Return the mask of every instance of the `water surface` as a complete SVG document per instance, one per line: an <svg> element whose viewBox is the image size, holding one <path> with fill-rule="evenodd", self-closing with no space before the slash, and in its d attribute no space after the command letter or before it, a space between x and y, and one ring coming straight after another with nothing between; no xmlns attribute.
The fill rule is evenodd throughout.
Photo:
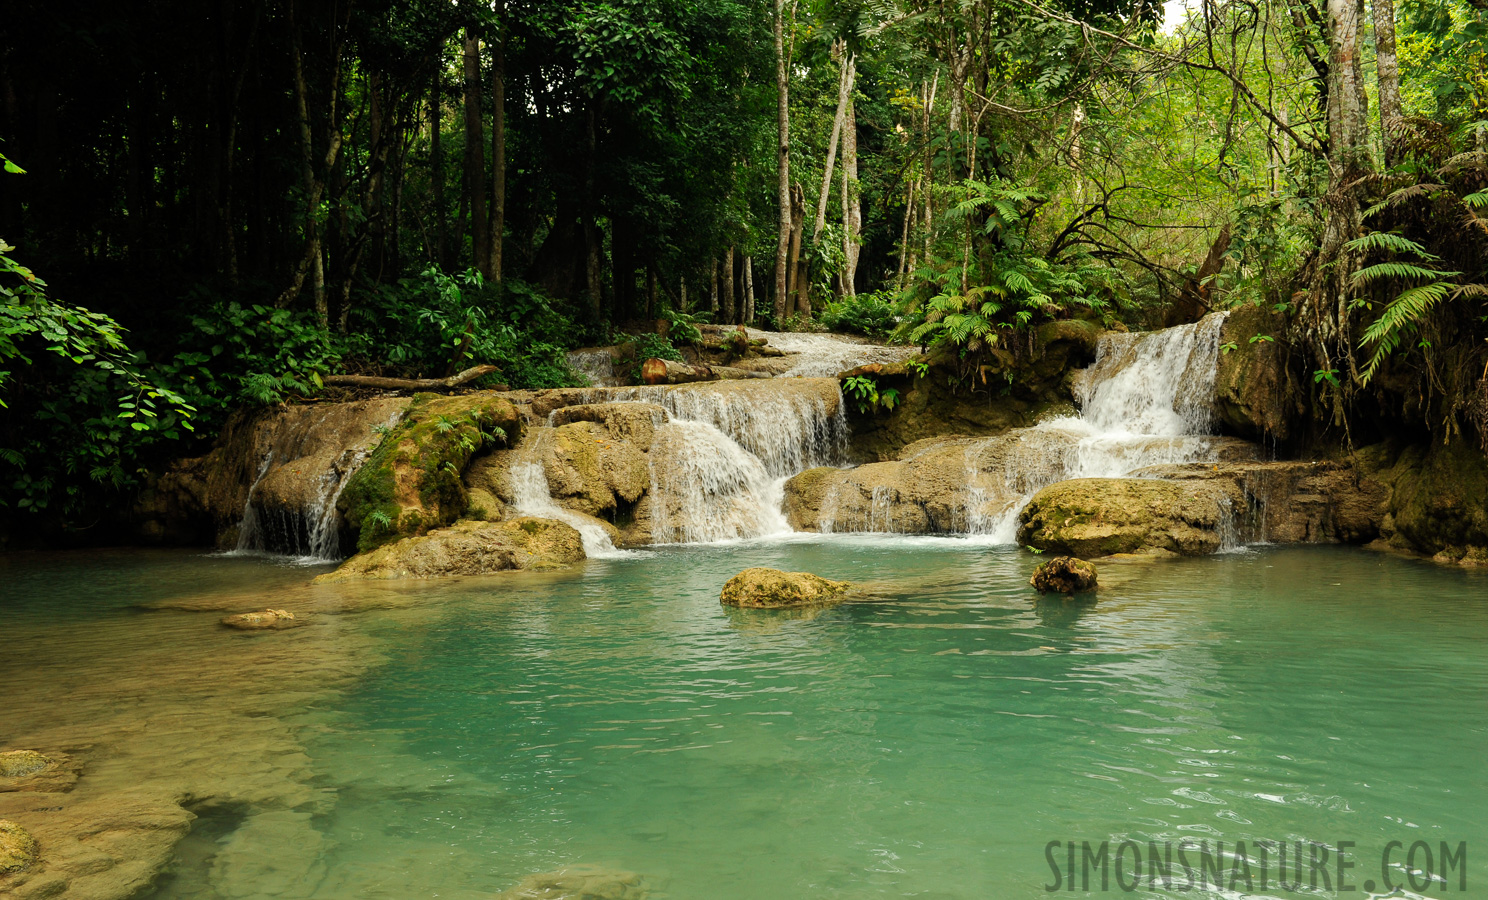
<svg viewBox="0 0 1488 900"><path fill-rule="evenodd" d="M306 588L307 572L262 561L150 553L9 558L0 628L17 639L0 656L0 682L24 682L39 666L65 669L84 694L109 695L102 679L173 642L182 655L250 652L265 678L278 668L307 682L274 692L251 715L273 714L305 761L261 778L293 781L318 799L282 801L264 784L230 821L206 822L155 897L490 897L532 874L580 863L639 873L657 898L1033 897L1054 879L1044 853L1049 841L1159 841L1355 841L1353 885L1380 878L1379 853L1390 840L1487 847L1488 576L1344 548L1271 549L1162 563L1105 563L1099 602L1035 600L1026 584L1036 556L955 539L838 536L730 546L661 548L643 559L592 560L570 572L362 587ZM748 565L768 565L875 584L880 598L809 613L724 610L716 600L721 582ZM239 605L300 606L315 624L286 633L244 636L214 628L224 593ZM294 839L283 870L213 863L248 832L269 840L277 826ZM29 708L23 691L18 722L37 731L59 716L108 718L99 706ZM1468 854L1468 897L1488 885L1483 850ZM1171 891L1143 889L1144 896L1245 895ZM87 640L128 631L139 643Z"/></svg>

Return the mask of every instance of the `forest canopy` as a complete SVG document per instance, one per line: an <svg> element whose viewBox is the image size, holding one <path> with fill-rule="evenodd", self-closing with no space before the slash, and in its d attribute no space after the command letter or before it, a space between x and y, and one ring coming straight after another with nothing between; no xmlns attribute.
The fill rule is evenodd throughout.
<svg viewBox="0 0 1488 900"><path fill-rule="evenodd" d="M1204 0L1180 17L1143 0L584 0L562 3L508 0L239 0L56 4L17 0L0 16L0 237L5 241L0 323L0 503L83 527L99 501L136 488L152 466L213 434L233 407L318 396L333 373L441 378L475 362L499 367L484 383L537 388L581 383L563 352L646 331L653 353L671 350L654 323L740 323L785 330L831 327L952 351L970 377L989 354L1018 354L1037 324L1073 316L1148 328L1247 303L1278 312L1312 387L1319 434L1420 427L1443 438L1488 431L1484 252L1488 235L1488 13L1480 0Z"/></svg>

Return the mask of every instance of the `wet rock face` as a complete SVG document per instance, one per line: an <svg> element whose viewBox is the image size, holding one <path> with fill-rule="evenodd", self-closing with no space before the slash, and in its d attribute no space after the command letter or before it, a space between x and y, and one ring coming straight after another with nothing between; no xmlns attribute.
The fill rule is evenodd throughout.
<svg viewBox="0 0 1488 900"><path fill-rule="evenodd" d="M1070 594L1095 590L1097 583L1097 571L1095 566L1087 561L1072 557L1062 556L1048 561L1038 566L1030 580L1030 584L1041 593L1055 593Z"/></svg>
<svg viewBox="0 0 1488 900"><path fill-rule="evenodd" d="M1020 514L1019 543L1039 549L1084 558L1117 554L1163 552L1181 555L1201 555L1216 552L1222 544L1221 526L1226 501L1233 502L1227 486L1204 482L1183 483L1153 479L1073 479L1041 490Z"/></svg>
<svg viewBox="0 0 1488 900"><path fill-rule="evenodd" d="M1296 426L1305 411L1303 391L1289 365L1289 348L1284 337L1287 326L1284 316L1259 307L1243 306L1230 313L1221 332L1221 351L1215 378L1215 412L1228 431L1253 439L1269 438L1283 443L1295 436Z"/></svg>
<svg viewBox="0 0 1488 900"><path fill-rule="evenodd" d="M1411 446L1402 448L1383 444L1365 448L1358 453L1360 469L1387 487L1379 536L1392 548L1438 557L1439 561L1488 566L1488 459L1476 448L1459 439L1446 446Z"/></svg>
<svg viewBox="0 0 1488 900"><path fill-rule="evenodd" d="M750 568L736 575L725 584L720 599L724 605L748 608L774 609L818 605L840 601L851 587L850 583L830 580L805 572L788 572L767 568Z"/></svg>
<svg viewBox="0 0 1488 900"><path fill-rule="evenodd" d="M571 525L548 519L522 517L498 523L463 521L453 526L390 544L352 558L335 571L318 577L317 584L370 579L427 578L454 575L482 575L511 570L562 567L584 559L584 550L579 533Z"/></svg>
<svg viewBox="0 0 1488 900"><path fill-rule="evenodd" d="M16 823L8 820L0 820L0 877L21 872L31 867L36 861L38 848L36 842L26 830Z"/></svg>

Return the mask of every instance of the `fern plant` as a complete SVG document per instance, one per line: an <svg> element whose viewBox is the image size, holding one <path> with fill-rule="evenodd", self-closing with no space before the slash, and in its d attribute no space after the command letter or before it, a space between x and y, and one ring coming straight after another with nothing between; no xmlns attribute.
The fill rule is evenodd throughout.
<svg viewBox="0 0 1488 900"><path fill-rule="evenodd" d="M1483 291L1482 285L1462 285L1450 280L1461 276L1462 272L1442 270L1434 266L1441 259L1417 243L1395 233L1373 232L1347 243L1347 249L1356 253L1382 251L1413 257L1415 261L1385 261L1358 270L1351 278L1355 287L1362 287L1378 281L1391 280L1411 285L1389 302L1379 317L1366 327L1361 340L1361 347L1370 349L1370 355L1360 375L1360 385L1368 385L1381 366L1406 339L1416 335L1433 309L1447 299ZM1365 300L1356 300L1354 305L1372 309L1372 304Z"/></svg>

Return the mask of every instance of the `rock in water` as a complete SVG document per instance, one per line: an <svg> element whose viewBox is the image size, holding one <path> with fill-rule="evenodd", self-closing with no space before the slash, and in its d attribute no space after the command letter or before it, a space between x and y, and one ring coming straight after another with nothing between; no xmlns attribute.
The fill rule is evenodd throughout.
<svg viewBox="0 0 1488 900"><path fill-rule="evenodd" d="M335 571L315 578L316 584L370 579L425 578L455 575L484 575L508 570L562 567L585 559L580 533L565 522L535 517L523 517L497 523L467 521L417 537L405 539L351 558Z"/></svg>
<svg viewBox="0 0 1488 900"><path fill-rule="evenodd" d="M37 846L35 841L27 831L12 821L0 820L0 876L7 875L25 870L36 861L37 854Z"/></svg>
<svg viewBox="0 0 1488 900"><path fill-rule="evenodd" d="M575 865L549 872L528 876L519 884L498 896L497 900L644 900L650 895L641 876L637 873L588 865Z"/></svg>
<svg viewBox="0 0 1488 900"><path fill-rule="evenodd" d="M15 750L17 751L0 752L0 778L21 778L29 776L41 771L51 765L51 759L37 752L29 750Z"/></svg>
<svg viewBox="0 0 1488 900"><path fill-rule="evenodd" d="M737 607L773 609L825 604L840 601L851 586L849 582L832 581L810 573L798 572L789 573L769 568L750 568L736 575L725 584L720 599L723 604Z"/></svg>
<svg viewBox="0 0 1488 900"><path fill-rule="evenodd" d="M1097 571L1093 564L1075 557L1061 556L1050 560L1038 566L1030 580L1030 584L1041 593L1059 593L1070 594L1094 590L1097 585Z"/></svg>
<svg viewBox="0 0 1488 900"><path fill-rule="evenodd" d="M293 613L278 609L267 609L262 611L231 615L221 620L223 625L242 630L282 629L295 627L307 623L296 619Z"/></svg>
<svg viewBox="0 0 1488 900"><path fill-rule="evenodd" d="M1129 478L1085 478L1059 482L1038 492L1020 514L1019 544L1083 558L1129 553L1203 555L1220 550L1226 511L1246 502L1235 485L1208 482Z"/></svg>

